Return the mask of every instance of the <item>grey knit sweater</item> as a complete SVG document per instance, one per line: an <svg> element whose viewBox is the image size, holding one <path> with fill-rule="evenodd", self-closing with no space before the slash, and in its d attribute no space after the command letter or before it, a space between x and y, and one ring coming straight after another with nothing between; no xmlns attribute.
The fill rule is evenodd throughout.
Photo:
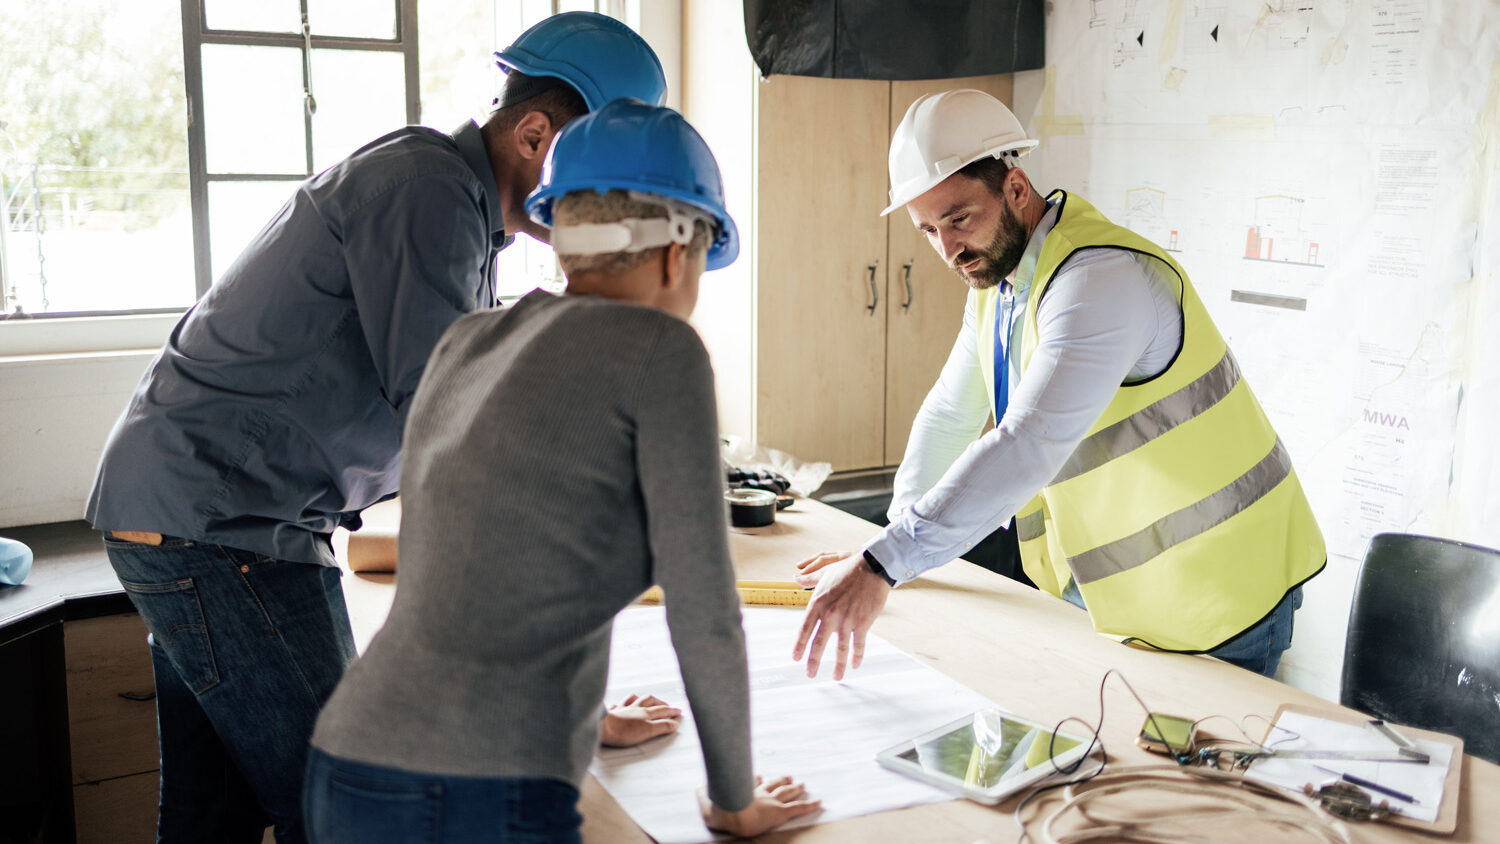
<svg viewBox="0 0 1500 844"><path fill-rule="evenodd" d="M712 800L724 810L744 808L752 795L744 640L726 532L712 373L703 343L689 325L654 308L537 291L508 309L464 316L443 336L420 383L405 435L399 585L389 618L362 658L351 666L318 720L312 744L338 757L411 771L451 775L552 777L578 784L596 747L614 615L654 582L664 587L669 625L702 746Z"/></svg>

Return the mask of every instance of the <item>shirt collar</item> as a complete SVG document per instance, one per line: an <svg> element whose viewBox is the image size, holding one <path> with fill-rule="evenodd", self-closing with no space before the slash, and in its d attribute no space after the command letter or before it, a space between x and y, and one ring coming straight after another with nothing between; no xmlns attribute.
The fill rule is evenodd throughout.
<svg viewBox="0 0 1500 844"><path fill-rule="evenodd" d="M1036 228L1030 237L1014 276L1015 281L1013 286L1017 296L1027 295L1033 279L1040 252L1045 238L1057 222L1059 203L1055 200L1048 200L1046 209Z"/></svg>
<svg viewBox="0 0 1500 844"><path fill-rule="evenodd" d="M504 245L508 245L514 236L506 234L503 216L501 212L497 181L491 166L479 126L470 119L457 128L452 135L461 155L482 184L488 203L493 210L492 225L492 234L497 236L497 243L503 237Z"/></svg>

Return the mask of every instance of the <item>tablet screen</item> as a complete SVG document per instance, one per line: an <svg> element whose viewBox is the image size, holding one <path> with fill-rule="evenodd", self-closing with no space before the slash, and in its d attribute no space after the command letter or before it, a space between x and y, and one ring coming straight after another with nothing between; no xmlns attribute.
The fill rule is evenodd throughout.
<svg viewBox="0 0 1500 844"><path fill-rule="evenodd" d="M957 780L975 788L989 791L1013 779L1024 778L1042 765L1050 772L1053 758L1061 759L1067 751L1080 745L1082 740L1062 734L1054 734L1046 728L993 709L975 712L972 718L961 720L935 736L916 740L909 749L897 754L897 758L921 767L930 773Z"/></svg>

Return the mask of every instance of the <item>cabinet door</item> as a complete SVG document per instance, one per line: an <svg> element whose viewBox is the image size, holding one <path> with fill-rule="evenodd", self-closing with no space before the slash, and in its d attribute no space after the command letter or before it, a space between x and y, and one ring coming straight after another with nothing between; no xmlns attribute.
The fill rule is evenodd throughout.
<svg viewBox="0 0 1500 844"><path fill-rule="evenodd" d="M886 203L886 156L890 131L889 82L774 76L758 85L756 230L755 234L756 278L757 440L805 460L829 461L836 470L875 467L884 463L887 278L886 219L878 215Z"/></svg>
<svg viewBox="0 0 1500 844"><path fill-rule="evenodd" d="M131 613L67 621L63 629L66 653L66 678L73 781L75 785L156 771L159 762L155 711L153 671L145 626L139 615ZM155 801L147 803L154 816Z"/></svg>
<svg viewBox="0 0 1500 844"><path fill-rule="evenodd" d="M906 209L898 209L889 216L889 250L886 263L890 270L890 303L887 313L887 381L886 385L884 463L895 466L901 461L917 410L938 376L961 327L967 286L945 263L912 224ZM893 133L911 103L921 95L957 88L975 88L991 94L1009 105L1012 97L1012 76L1007 75L892 83L890 120Z"/></svg>

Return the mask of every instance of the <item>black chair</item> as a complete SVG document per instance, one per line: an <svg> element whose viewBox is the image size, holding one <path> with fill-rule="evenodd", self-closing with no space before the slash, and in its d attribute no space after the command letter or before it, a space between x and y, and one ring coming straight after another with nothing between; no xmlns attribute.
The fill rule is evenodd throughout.
<svg viewBox="0 0 1500 844"><path fill-rule="evenodd" d="M1387 533L1374 536L1367 551L1354 596L1348 628L1341 688L1341 704L1380 718L1462 737L1467 753L1500 764L1500 551L1450 540L1415 535Z"/></svg>

